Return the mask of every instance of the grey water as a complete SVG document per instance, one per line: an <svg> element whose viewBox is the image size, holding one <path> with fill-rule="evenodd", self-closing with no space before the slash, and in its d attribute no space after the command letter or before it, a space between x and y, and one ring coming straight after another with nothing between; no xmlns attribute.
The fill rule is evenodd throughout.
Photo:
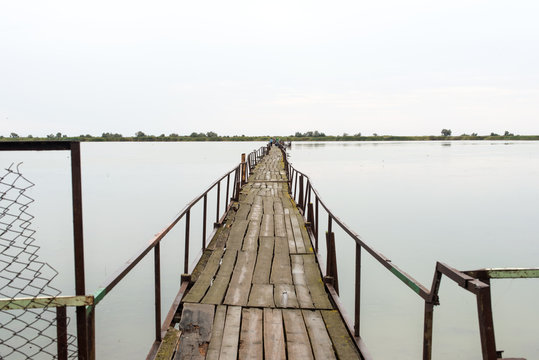
<svg viewBox="0 0 539 360"><path fill-rule="evenodd" d="M539 262L537 226L537 205L539 201L539 142L424 142L334 143L293 143L289 160L300 170L307 173L329 207L371 245L429 288L436 261L441 261L461 270L489 267L537 267ZM241 155L265 145L260 142L192 143L82 143L83 205L87 293L92 293L139 249L172 220L184 206L218 177L238 164ZM0 168L21 162L20 171L36 185L26 192L35 200L28 210L35 217L32 221L40 258L60 271L55 283L66 295L74 293L73 278L70 173L68 152L0 152ZM373 260L364 254L362 282L362 336L376 359L416 359L421 357L423 306L420 298ZM96 345L98 359L143 359L153 342L153 257L150 253L96 308ZM504 356L539 358L537 299L539 295L539 279L519 280L493 280L493 301L497 348L505 350ZM441 306L435 309L433 359L477 359L481 355L474 296L444 278L440 290ZM180 223L162 242L162 309L164 317L178 289L180 275L183 271L183 251L184 223ZM342 299L350 314L353 309L353 243L337 232L337 247ZM193 208L191 243L199 244L202 207ZM209 214L215 210L213 192L208 199ZM194 244L190 251L190 260L200 251Z"/></svg>

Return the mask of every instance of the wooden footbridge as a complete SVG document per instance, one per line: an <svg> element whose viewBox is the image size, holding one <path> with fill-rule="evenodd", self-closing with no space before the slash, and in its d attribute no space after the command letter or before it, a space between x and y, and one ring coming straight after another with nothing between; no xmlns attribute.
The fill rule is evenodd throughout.
<svg viewBox="0 0 539 360"><path fill-rule="evenodd" d="M164 346L158 355L159 359L325 359L360 359L360 353L339 312L331 301L326 291L315 253L301 214L288 192L288 182L281 151L274 146L256 167L239 194L239 199L228 213L221 229L214 236L191 275L192 286L183 298L179 329L170 328L167 341L173 342L171 346Z"/></svg>
<svg viewBox="0 0 539 360"><path fill-rule="evenodd" d="M70 151L73 205L75 296L53 296L15 297L0 299L0 314L23 314L42 308L57 315L49 322L56 334L40 330L45 340L40 342L33 332L26 336L21 331L2 328L0 343L0 358L32 358L37 353L53 354L59 360L73 358L95 360L96 314L100 303L148 254L153 253L155 336L146 360L218 359L372 359L360 335L361 264L362 256L370 256L390 272L424 302L423 360L431 360L432 354L433 320L434 307L439 304L438 293L442 276L446 277L476 297L479 329L483 360L502 359L502 352L496 349L491 302L491 279L539 278L539 268L513 268L460 271L440 262L436 263L432 285L427 288L363 241L361 237L331 212L311 183L308 177L289 164L284 149L274 145L261 148L242 158L242 162L219 178L181 210L178 216L136 253L91 295L86 293L85 282L80 147L79 142L0 142L0 151ZM180 222L185 228L183 239L183 271L177 293L167 314L162 316L161 281L161 242ZM354 307L351 319L340 302L334 227L339 227L344 238L338 241L353 241L355 245L355 259L353 287ZM191 215L201 210L201 252L191 268L190 251L193 240ZM321 219L327 220L326 245L326 258L322 259L318 250ZM68 308L76 308L76 336L68 333ZM208 197L215 198L215 222L208 212ZM13 315L10 323L21 322L21 316ZM10 224L0 235L9 234ZM10 183L3 186L20 191ZM6 242L2 237L2 244L15 244L12 240ZM177 283L177 278L166 280ZM213 222L213 231L207 233Z"/></svg>

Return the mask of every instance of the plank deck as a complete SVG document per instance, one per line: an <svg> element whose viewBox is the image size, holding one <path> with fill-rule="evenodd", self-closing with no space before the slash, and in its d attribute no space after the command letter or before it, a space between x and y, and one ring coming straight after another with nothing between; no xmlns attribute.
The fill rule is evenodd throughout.
<svg viewBox="0 0 539 360"><path fill-rule="evenodd" d="M180 331L173 329L170 334L171 349L177 344L175 351L167 350L160 353L175 353L169 359L300 359L360 359L359 351L341 316L332 302L323 282L321 272L304 221L288 191L288 184L280 150L272 148L269 155L264 157L254 169L247 184L243 186L239 197L225 217L225 222L216 232L195 269L193 283L182 300L183 312L180 321Z"/></svg>

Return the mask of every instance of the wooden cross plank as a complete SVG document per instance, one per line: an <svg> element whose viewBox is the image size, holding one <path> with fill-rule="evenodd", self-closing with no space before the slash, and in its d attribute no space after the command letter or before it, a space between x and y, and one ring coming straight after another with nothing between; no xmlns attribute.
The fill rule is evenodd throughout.
<svg viewBox="0 0 539 360"><path fill-rule="evenodd" d="M243 241L243 250L246 251L256 251L258 248L258 240L260 229L260 223L257 221L250 221L248 227L248 228Z"/></svg>
<svg viewBox="0 0 539 360"><path fill-rule="evenodd" d="M325 325L337 354L338 359L361 359L358 350L349 334L341 317L337 310L321 310L321 312Z"/></svg>
<svg viewBox="0 0 539 360"><path fill-rule="evenodd" d="M260 236L274 236L274 225L273 214L268 214L264 213L262 220L260 231Z"/></svg>
<svg viewBox="0 0 539 360"><path fill-rule="evenodd" d="M252 280L253 284L269 284L270 275L273 256L274 246L275 241L274 237L268 237L262 236L260 238L260 242L254 274Z"/></svg>
<svg viewBox="0 0 539 360"><path fill-rule="evenodd" d="M275 237L275 245L274 254L271 273L270 279L270 283L275 284L293 284L292 279L290 260L288 249L288 243L286 238L282 237Z"/></svg>
<svg viewBox="0 0 539 360"><path fill-rule="evenodd" d="M200 302L200 301L206 293L207 289L209 288L214 277L216 273L219 268L220 264L224 251L223 249L216 249L211 254L205 267L200 275L198 279L189 291L185 296L182 301L187 302Z"/></svg>
<svg viewBox="0 0 539 360"><path fill-rule="evenodd" d="M251 290L249 297L248 306L253 307L275 307L273 299L274 298L273 291L273 285L269 284L253 284Z"/></svg>
<svg viewBox="0 0 539 360"><path fill-rule="evenodd" d="M286 358L285 344L283 327L282 314L281 310L275 309L264 308L263 312L264 314L264 353L266 359L285 360Z"/></svg>
<svg viewBox="0 0 539 360"><path fill-rule="evenodd" d="M243 239L248 225L249 225L249 220L236 220L233 224L231 228L227 243L226 245L227 249L238 250L242 248Z"/></svg>
<svg viewBox="0 0 539 360"><path fill-rule="evenodd" d="M219 358L221 360L236 360L237 358L241 319L242 312L242 308L238 306L228 306L227 311L222 342Z"/></svg>
<svg viewBox="0 0 539 360"><path fill-rule="evenodd" d="M303 315L310 338L315 359L320 360L331 360L336 359L331 340L328 334L323 318L319 311L302 310Z"/></svg>
<svg viewBox="0 0 539 360"><path fill-rule="evenodd" d="M284 309L283 312L284 325L286 337L288 360L302 359L313 359L310 341L301 311L302 310Z"/></svg>
<svg viewBox="0 0 539 360"><path fill-rule="evenodd" d="M275 306L279 308L298 308L299 306L297 299L295 288L293 285L287 284L276 284L274 291L274 298Z"/></svg>
<svg viewBox="0 0 539 360"><path fill-rule="evenodd" d="M263 342L262 319L262 310L254 308L243 308L242 313L241 330L239 352L239 360L263 360Z"/></svg>
<svg viewBox="0 0 539 360"><path fill-rule="evenodd" d="M221 304L229 283L236 260L237 255L237 251L227 249L223 257L217 274L211 286L204 297L201 302L208 304Z"/></svg>
<svg viewBox="0 0 539 360"><path fill-rule="evenodd" d="M252 251L248 251L244 252L242 251L238 253L238 257L226 296L225 297L224 304L231 305L238 305L243 306L247 305L249 293L250 291L253 272L256 260L256 252Z"/></svg>
<svg viewBox="0 0 539 360"><path fill-rule="evenodd" d="M227 307L223 305L219 305L216 310L214 318L212 333L211 338L206 356L206 360L218 360L219 358L222 342L226 315Z"/></svg>
<svg viewBox="0 0 539 360"><path fill-rule="evenodd" d="M181 333L179 351L176 353L175 360L204 360L210 340L212 331L214 314L214 305L184 303L181 319L179 326Z"/></svg>

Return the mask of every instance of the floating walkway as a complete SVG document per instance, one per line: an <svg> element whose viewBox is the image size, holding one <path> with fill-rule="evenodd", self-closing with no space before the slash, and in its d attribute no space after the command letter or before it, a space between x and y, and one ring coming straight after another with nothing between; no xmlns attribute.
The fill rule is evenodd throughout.
<svg viewBox="0 0 539 360"><path fill-rule="evenodd" d="M340 313L332 303L325 288L317 260L302 217L288 193L288 184L281 151L274 146L256 167L241 191L238 202L234 203L224 222L202 255L191 276L192 286L182 300L182 310L179 325L180 331L170 328L158 354L159 359L229 359L361 359L354 340L350 335Z"/></svg>

